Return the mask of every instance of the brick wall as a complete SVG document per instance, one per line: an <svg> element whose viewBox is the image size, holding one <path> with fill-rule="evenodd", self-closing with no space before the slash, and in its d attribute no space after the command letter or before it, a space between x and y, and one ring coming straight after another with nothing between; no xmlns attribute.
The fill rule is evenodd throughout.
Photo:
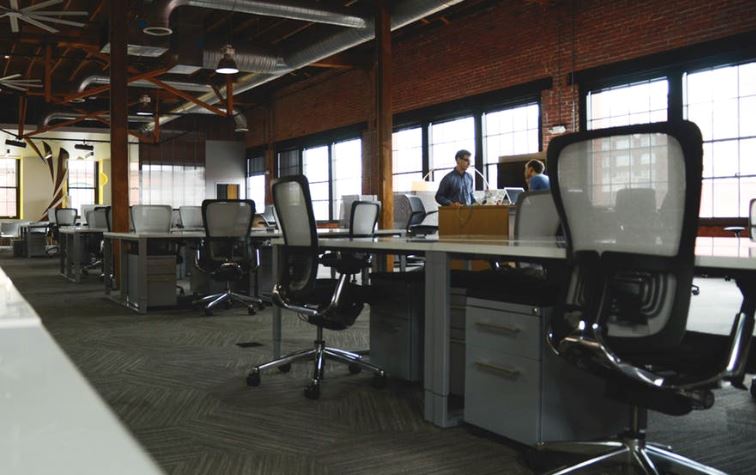
<svg viewBox="0 0 756 475"><path fill-rule="evenodd" d="M544 130L555 124L566 124L569 131L574 129L573 117L578 117L576 89L567 85L567 73L573 68L579 70L712 40L739 33L756 30L756 9L753 0L684 1L680 0L584 0L551 2L547 5L523 0L501 1L475 14L452 20L450 24L435 22L412 35L400 35L393 45L393 105L395 112L403 112L507 87L551 76L555 87L542 93ZM370 73L356 69L326 73L277 92L268 106L248 111L250 132L246 137L247 146L262 145L366 121L372 104ZM544 144L551 138L545 132Z"/></svg>

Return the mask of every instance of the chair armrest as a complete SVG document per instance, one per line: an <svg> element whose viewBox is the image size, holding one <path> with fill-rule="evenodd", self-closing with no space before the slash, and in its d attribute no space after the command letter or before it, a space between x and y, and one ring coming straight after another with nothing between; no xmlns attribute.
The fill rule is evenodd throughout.
<svg viewBox="0 0 756 475"><path fill-rule="evenodd" d="M272 292L272 299L275 304L285 309L311 317L320 317L325 315L334 310L340 302L341 296L346 285L348 277L347 274L342 274L340 277L332 298L327 307L321 310L318 310L302 305L291 303L282 295L280 284L275 285Z"/></svg>
<svg viewBox="0 0 756 475"><path fill-rule="evenodd" d="M425 215L426 217L431 215L434 214L438 214L438 210L434 210L436 211L433 211L425 213Z"/></svg>

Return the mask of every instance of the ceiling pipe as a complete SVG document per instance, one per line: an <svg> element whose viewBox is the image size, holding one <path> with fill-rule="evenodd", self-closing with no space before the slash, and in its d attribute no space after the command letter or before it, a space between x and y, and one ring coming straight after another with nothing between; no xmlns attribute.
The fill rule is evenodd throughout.
<svg viewBox="0 0 756 475"><path fill-rule="evenodd" d="M58 120L72 120L80 118L83 114L72 113L68 112L53 112L44 117L39 128L47 127L52 122ZM129 122L138 122L145 123L154 121L150 116L146 116L131 115L127 117ZM102 114L99 117L110 121L110 114ZM97 116L83 119L86 121L98 121Z"/></svg>
<svg viewBox="0 0 756 475"><path fill-rule="evenodd" d="M148 15L149 25L142 29L144 33L155 36L164 36L171 35L173 31L170 26L170 16L176 8L184 6L235 12L329 24L345 27L361 29L366 27L367 23L365 19L346 12L314 5L310 2L286 0L273 1L251 0L159 0Z"/></svg>
<svg viewBox="0 0 756 475"><path fill-rule="evenodd" d="M332 35L303 49L284 57L284 62L293 69L298 69L371 40L375 37L375 29L374 22L371 18L367 23L366 28L359 30L348 30ZM408 0L397 5L392 13L391 26L392 31L403 27L409 24L462 2L464 0ZM239 94L250 90L286 74L286 72L248 74L241 77L234 85L234 94ZM170 111L174 114L198 113L202 108L190 102L188 102ZM200 96L199 100L212 104L219 102L218 97L213 93ZM160 125L176 119L174 115L160 116ZM154 129L154 123L145 125L142 130L149 131ZM226 93L223 87L222 92Z"/></svg>
<svg viewBox="0 0 756 475"><path fill-rule="evenodd" d="M184 91L205 93L212 92L212 86L204 84L178 81L161 81L176 89ZM110 85L110 77L102 75L92 75L84 78L79 84L77 91L83 92L90 86ZM154 89L161 87L147 80L138 80L127 84L130 87L136 87Z"/></svg>

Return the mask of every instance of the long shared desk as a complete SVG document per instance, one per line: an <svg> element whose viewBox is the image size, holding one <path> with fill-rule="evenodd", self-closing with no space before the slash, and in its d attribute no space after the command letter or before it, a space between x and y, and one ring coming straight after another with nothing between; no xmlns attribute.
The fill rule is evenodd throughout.
<svg viewBox="0 0 756 475"><path fill-rule="evenodd" d="M158 474L162 472L122 425L47 332L36 313L15 288L4 272L0 268L0 384L3 402L0 407L0 474L40 474L49 473L78 475L93 474Z"/></svg>
<svg viewBox="0 0 756 475"><path fill-rule="evenodd" d="M412 255L425 255L424 379L424 415L427 420L442 428L459 424L461 415L449 410L450 340L450 259L455 258L468 259L497 257L512 261L556 262L566 259L566 250L563 244L551 241L537 242L524 242L478 238L455 239L386 237L350 239L333 239L324 237L319 239L319 245L322 249L363 251L379 254ZM695 265L699 272L715 275L726 275L735 279L743 295L743 301L739 310L733 307L733 314L738 311L753 313L756 299L756 245L747 239L729 238L699 238L696 243ZM281 355L281 308L273 307L273 345L274 359ZM273 251L273 274L274 282L279 271L280 252ZM280 246L284 243L280 239L271 241L274 246Z"/></svg>

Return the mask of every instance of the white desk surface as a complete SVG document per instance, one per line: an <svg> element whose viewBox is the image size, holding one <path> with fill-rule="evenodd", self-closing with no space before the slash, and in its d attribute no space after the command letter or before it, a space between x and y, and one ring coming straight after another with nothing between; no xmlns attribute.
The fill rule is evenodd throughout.
<svg viewBox="0 0 756 475"><path fill-rule="evenodd" d="M378 237L380 238L334 239L320 238L319 245L324 248L337 249L351 249L406 252L444 252L458 254L468 254L515 257L526 257L544 259L562 259L566 257L566 250L563 244L547 241L536 242L532 241L515 241L474 238L463 239L437 238ZM695 252L695 265L699 267L740 270L756 270L756 244L745 238L702 238L697 238ZM281 240L274 240L274 244L283 244Z"/></svg>
<svg viewBox="0 0 756 475"><path fill-rule="evenodd" d="M65 226L59 228L59 233L65 234L88 233L101 233L106 231L106 229L98 228L92 228L84 226L85 227L79 226Z"/></svg>
<svg viewBox="0 0 756 475"><path fill-rule="evenodd" d="M91 475L112 474L161 474L160 470L94 391L43 327L39 317L18 292L4 272L0 269L0 422L0 473L32 475L39 474Z"/></svg>
<svg viewBox="0 0 756 475"><path fill-rule="evenodd" d="M203 238L205 235L204 230L175 230L168 233L139 233L105 232L104 236L111 239L132 240L137 240L142 238L157 239ZM250 233L251 238L277 239L281 237L281 232L277 230L269 231L259 228L253 228ZM319 236L348 236L348 230L341 228L323 228L317 230ZM376 234L385 236L404 234L403 230L390 229L388 230L378 230Z"/></svg>

